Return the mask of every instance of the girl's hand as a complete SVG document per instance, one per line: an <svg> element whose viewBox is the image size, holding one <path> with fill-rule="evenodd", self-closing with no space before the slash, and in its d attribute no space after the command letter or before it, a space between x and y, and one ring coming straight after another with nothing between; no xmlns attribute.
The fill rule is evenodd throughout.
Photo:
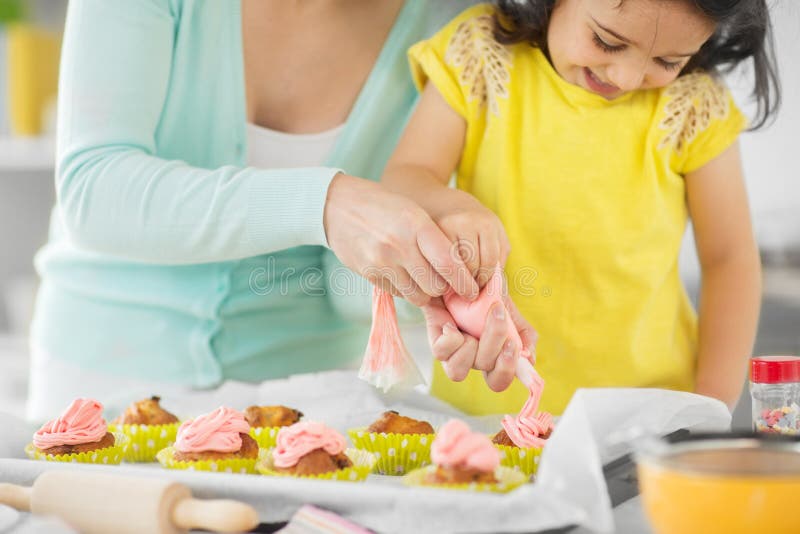
<svg viewBox="0 0 800 534"><path fill-rule="evenodd" d="M443 367L448 377L455 381L463 381L471 368L482 371L487 384L493 391L499 392L505 390L514 379L517 361L521 348L527 349L531 355L531 363L534 363L535 347L537 335L534 329L524 318L510 298L504 297L505 310L499 304L492 307L487 317L483 333L479 340L458 330L452 317L446 308L441 298L432 299L427 305L422 308L426 319L428 334L434 357L443 363ZM507 338L507 326L504 315L506 309L509 313L523 343L524 347L515 347Z"/></svg>
<svg viewBox="0 0 800 534"><path fill-rule="evenodd" d="M504 268L511 246L505 230L499 218L470 194L459 190L443 187L435 193L436 198L428 204L430 215L451 242L481 288L487 283L498 263ZM437 206L433 210L430 206Z"/></svg>
<svg viewBox="0 0 800 534"><path fill-rule="evenodd" d="M381 288L397 296L401 296L418 306L426 305L431 297L441 297L451 286L456 293L470 300L477 297L479 289L470 271L462 260L452 253L450 240L423 209L409 198L388 191L378 183L341 174L335 177L329 187L324 216L324 225L329 245L342 263Z"/></svg>

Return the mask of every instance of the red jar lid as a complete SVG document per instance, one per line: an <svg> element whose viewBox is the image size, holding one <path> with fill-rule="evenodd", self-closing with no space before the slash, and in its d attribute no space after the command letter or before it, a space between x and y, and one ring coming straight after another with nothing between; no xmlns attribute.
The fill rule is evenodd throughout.
<svg viewBox="0 0 800 534"><path fill-rule="evenodd" d="M761 356L751 358L751 381L755 383L764 383L768 384L781 383L800 382L800 357L794 356Z"/></svg>

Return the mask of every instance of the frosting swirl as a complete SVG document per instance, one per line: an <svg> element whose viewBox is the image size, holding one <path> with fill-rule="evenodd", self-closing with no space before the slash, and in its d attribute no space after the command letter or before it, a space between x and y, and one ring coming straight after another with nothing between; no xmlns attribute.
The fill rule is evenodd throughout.
<svg viewBox="0 0 800 534"><path fill-rule="evenodd" d="M242 413L233 409L225 407L221 407L214 411L183 423L178 429L175 447L178 451L185 453L212 451L228 453L240 451L242 444L240 433L248 434L250 427Z"/></svg>
<svg viewBox="0 0 800 534"><path fill-rule="evenodd" d="M90 443L99 441L107 434L107 425L102 416L103 407L101 403L93 399L77 398L69 406L59 417L44 424L33 436L33 443L35 447L41 450L64 445L74 445Z"/></svg>
<svg viewBox="0 0 800 534"><path fill-rule="evenodd" d="M435 464L449 468L465 468L478 470L484 472L491 472L499 466L500 460L500 453L494 446L488 436L471 431L467 424L460 420L452 419L445 424L437 433L431 448L431 458Z"/></svg>
<svg viewBox="0 0 800 534"><path fill-rule="evenodd" d="M511 440L518 447L526 448L537 447L543 447L545 443L545 437L553 428L553 416L546 412L537 412L545 381L535 372L529 388L529 397L519 414L515 417L510 415L504 417L501 424Z"/></svg>
<svg viewBox="0 0 800 534"><path fill-rule="evenodd" d="M281 428L278 433L276 440L276 446L273 452L273 459L275 467L286 468L297 465L300 458L317 449L322 449L330 455L335 455L344 451L346 446L345 438L341 434L322 423L309 421L296 423L290 426Z"/></svg>

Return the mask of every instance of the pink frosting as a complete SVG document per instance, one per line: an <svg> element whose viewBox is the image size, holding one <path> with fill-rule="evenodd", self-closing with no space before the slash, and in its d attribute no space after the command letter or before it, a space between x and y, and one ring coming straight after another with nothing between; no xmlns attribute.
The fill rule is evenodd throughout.
<svg viewBox="0 0 800 534"><path fill-rule="evenodd" d="M451 290L443 296L444 303L459 329L479 340L483 332L487 317L492 307L497 303L503 305L503 275L501 267L497 265L493 274L490 279L481 291L477 299L473 301L468 301ZM507 309L505 319L507 327L507 337L514 342L517 349L523 349L522 341ZM523 350L522 356L527 358L531 355L528 350Z"/></svg>
<svg viewBox="0 0 800 534"><path fill-rule="evenodd" d="M543 379L537 373L533 373L533 379L529 386L529 397L519 414L515 417L506 414L502 421L502 425L512 442L518 447L528 448L535 447L543 447L545 443L543 436L553 429L553 420L552 415L546 412L537 412L544 385Z"/></svg>
<svg viewBox="0 0 800 534"><path fill-rule="evenodd" d="M250 427L242 413L233 409L225 407L221 407L214 411L185 422L179 427L175 444L177 450L184 453L213 451L227 453L240 451L242 444L240 433L248 434Z"/></svg>
<svg viewBox="0 0 800 534"><path fill-rule="evenodd" d="M96 442L101 440L107 432L107 425L102 416L103 406L97 400L78 398L72 402L68 408L56 419L46 423L33 435L33 443L36 448L43 450L58 446L83 444Z"/></svg>
<svg viewBox="0 0 800 534"><path fill-rule="evenodd" d="M317 449L322 449L330 455L335 455L344 451L346 446L345 438L341 434L321 423L308 421L296 423L290 426L281 428L278 433L276 441L276 446L273 452L273 459L275 467L286 468L297 465L300 458Z"/></svg>
<svg viewBox="0 0 800 534"><path fill-rule="evenodd" d="M500 464L500 453L494 446L488 436L478 433L472 432L465 422L454 419L444 425L437 433L431 448L431 458L435 464L449 468L465 468L488 472L494 471Z"/></svg>

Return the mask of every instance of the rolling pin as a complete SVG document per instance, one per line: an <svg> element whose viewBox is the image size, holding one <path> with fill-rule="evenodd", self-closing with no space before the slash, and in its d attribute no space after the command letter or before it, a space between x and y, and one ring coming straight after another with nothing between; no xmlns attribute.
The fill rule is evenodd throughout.
<svg viewBox="0 0 800 534"><path fill-rule="evenodd" d="M0 502L22 511L57 516L82 533L143 533L170 534L200 529L222 532L239 532L251 530L259 523L256 511L248 505L233 500L199 500L192 498L190 490L185 485L165 480L85 473L73 471L49 471L41 474L30 488L9 484L0 484Z"/></svg>

